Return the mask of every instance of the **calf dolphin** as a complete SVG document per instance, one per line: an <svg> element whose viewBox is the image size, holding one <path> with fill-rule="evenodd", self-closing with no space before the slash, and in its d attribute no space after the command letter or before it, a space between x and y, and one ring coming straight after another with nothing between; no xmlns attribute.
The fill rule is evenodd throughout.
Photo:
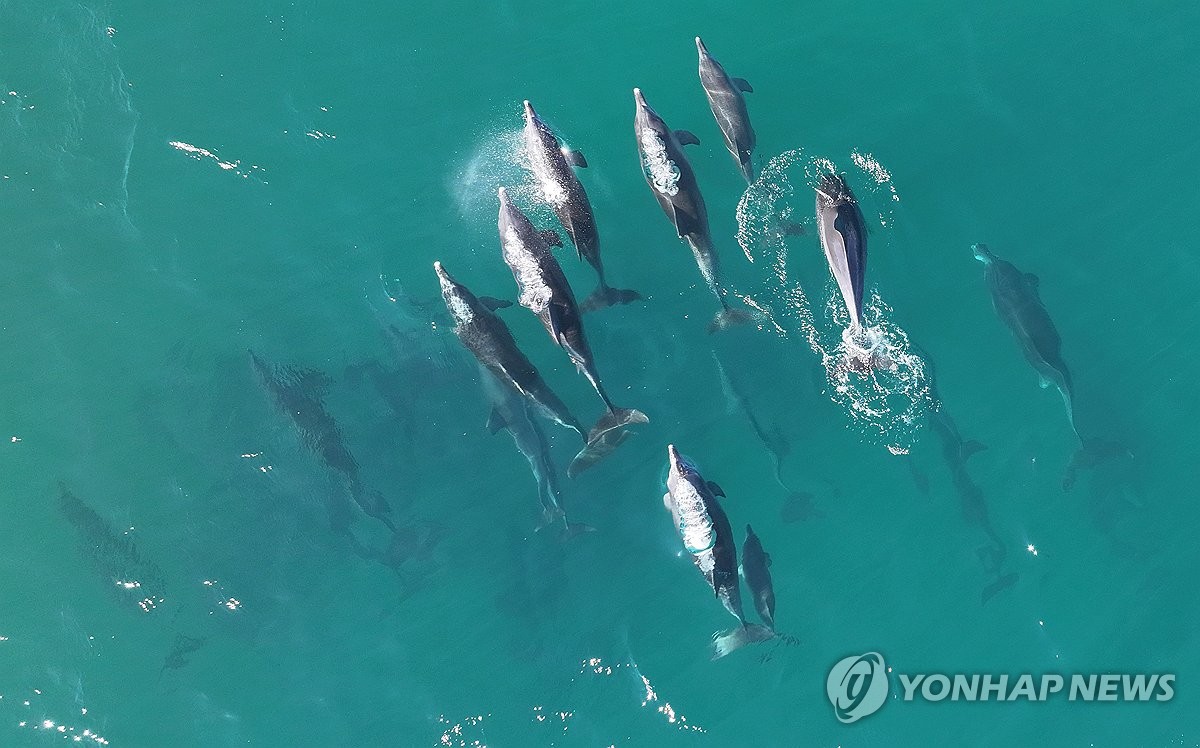
<svg viewBox="0 0 1200 748"><path fill-rule="evenodd" d="M587 162L579 152L566 149L551 129L537 114L528 99L524 103L525 126L523 133L531 170L539 184L544 199L552 207L575 247L580 258L592 265L599 277L599 287L582 303L585 311L610 305L629 303L642 298L636 291L611 288L607 283L600 255L600 241L590 201L572 166L587 168Z"/></svg>
<svg viewBox="0 0 1200 748"><path fill-rule="evenodd" d="M743 546L743 555L741 569L742 575L753 596L756 610L767 627L774 631L775 596L770 572L771 558L763 549L760 541L748 523L746 529L746 539Z"/></svg>
<svg viewBox="0 0 1200 748"><path fill-rule="evenodd" d="M746 311L731 308L725 299L725 290L720 286L718 259L713 247L705 204L692 169L681 147L685 144L699 144L697 137L686 130L672 131L646 102L640 89L634 88L636 110L635 131L644 178L663 211L672 222L680 239L686 240L709 289L715 295L722 307L709 325L709 332L752 321L753 317Z"/></svg>
<svg viewBox="0 0 1200 748"><path fill-rule="evenodd" d="M527 460L538 487L538 495L541 508L541 519L537 530L561 523L563 536L567 537L594 529L588 526L569 522L559 500L558 472L552 460L548 439L538 422L529 411L528 403L517 391L502 382L487 368L480 364L481 381L491 407L487 423L488 431L494 434L502 429L508 431L518 449Z"/></svg>
<svg viewBox="0 0 1200 748"><path fill-rule="evenodd" d="M671 514L677 531L693 561L727 611L739 621L737 629L713 636L713 659L720 658L747 644L770 639L773 635L771 630L763 626L746 622L741 603L736 544L728 518L717 500L724 492L716 484L704 480L692 462L680 454L673 445L667 445L669 468L666 493L663 498L664 505Z"/></svg>
<svg viewBox="0 0 1200 748"><path fill-rule="evenodd" d="M829 266L849 313L851 331L861 330L867 244L867 233L864 219L854 196L844 179L838 174L825 174L816 191L816 211L820 241Z"/></svg>
<svg viewBox="0 0 1200 748"><path fill-rule="evenodd" d="M545 382L535 367L518 347L507 325L478 297L452 277L439 262L434 262L434 268L439 280L444 300L455 322L455 333L463 344L487 370L496 376L498 380L520 393L540 415L576 432L586 444L586 433L583 427Z"/></svg>
<svg viewBox="0 0 1200 748"><path fill-rule="evenodd" d="M608 410L588 435L587 442L592 443L605 432L634 423L646 423L649 419L638 410L615 407L602 385L584 332L582 318L572 290L560 266L550 250L551 243L562 244L555 232L538 232L524 213L509 198L502 186L498 191L500 203L498 229L503 257L513 274L520 291L519 302L538 316L553 341L566 352L576 367L589 381Z"/></svg>
<svg viewBox="0 0 1200 748"><path fill-rule="evenodd" d="M1061 394L1072 429L1078 435L1073 419L1072 386L1071 376L1061 354L1061 339L1039 295L1039 279L1034 274L1022 272L1011 263L999 258L983 243L972 246L974 256L985 265L984 275L996 313L1015 337L1026 359L1040 376L1042 387L1055 386Z"/></svg>
<svg viewBox="0 0 1200 748"><path fill-rule="evenodd" d="M733 157L747 183L754 182L754 171L752 161L752 153L756 143L755 133L751 125L743 93L752 93L753 89L745 79L730 77L719 62L711 56L700 37L695 37L699 59L699 77L711 109L720 129L727 148Z"/></svg>

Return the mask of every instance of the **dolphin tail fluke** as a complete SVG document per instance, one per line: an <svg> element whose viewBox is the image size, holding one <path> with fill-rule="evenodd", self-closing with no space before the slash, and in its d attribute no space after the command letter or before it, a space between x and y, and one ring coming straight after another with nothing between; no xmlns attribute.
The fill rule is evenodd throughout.
<svg viewBox="0 0 1200 748"><path fill-rule="evenodd" d="M635 409L619 408L613 408L603 416L599 420L588 435L587 440L589 446L593 445L607 433L616 429L633 424L648 423L649 419L644 413Z"/></svg>
<svg viewBox="0 0 1200 748"><path fill-rule="evenodd" d="M635 290L613 288L605 285L601 285L583 301L582 310L586 312L594 311L605 307L631 303L644 298Z"/></svg>
<svg viewBox="0 0 1200 748"><path fill-rule="evenodd" d="M964 463L973 455L978 452L986 450L987 446L975 440L969 440L961 444L959 448L959 454L960 460Z"/></svg>
<svg viewBox="0 0 1200 748"><path fill-rule="evenodd" d="M772 630L764 626L756 624L746 624L730 631L715 635L713 639L711 659L717 660L749 644L765 641L776 636Z"/></svg>
<svg viewBox="0 0 1200 748"><path fill-rule="evenodd" d="M708 333L713 333L743 324L753 323L755 318L751 313L747 311L726 306L714 316L713 320L708 324Z"/></svg>

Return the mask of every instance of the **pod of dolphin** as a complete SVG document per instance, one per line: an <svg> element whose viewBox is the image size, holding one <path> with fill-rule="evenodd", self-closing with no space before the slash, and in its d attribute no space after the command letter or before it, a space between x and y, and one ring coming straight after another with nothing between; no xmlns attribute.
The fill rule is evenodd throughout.
<svg viewBox="0 0 1200 748"><path fill-rule="evenodd" d="M551 528L563 539L595 529L569 520L561 502L558 475L540 419L549 421L578 435L581 447L566 471L570 479L614 453L648 417L640 410L615 404L604 386L585 332L584 313L641 299L639 292L609 286L593 209L575 169L588 166L583 154L567 148L525 100L523 137L528 164L542 200L550 207L576 252L597 273L597 287L580 304L552 248L565 245L558 231L537 228L504 187L497 190L500 255L516 281L518 303L537 316L553 344L562 350L599 396L604 411L590 428L577 418L541 376L497 311L513 302L474 294L438 261L433 267L458 340L475 357L490 408L488 431L507 430L536 478L540 511L538 529ZM251 350L250 362L279 411L291 420L304 446L344 483L345 491L326 494L331 527L362 557L395 568L430 549L439 539L436 527L401 524L386 497L364 485L358 464L321 399L332 380L320 371L270 363ZM712 656L717 659L751 643L786 637L775 633L775 601L768 555L749 524L740 562L731 523L720 503L726 492L703 477L694 462L668 443L666 492L662 499L684 548L720 603L737 621L736 628L713 636ZM692 252L703 279L720 306L707 328L710 333L755 320L749 311L729 304L710 231L707 208L683 146L700 143L692 132L670 129L636 87L634 133L644 180L661 209ZM984 277L996 314L1008 328L1043 385L1061 393L1072 432L1080 444L1063 477L1063 490L1070 490L1080 470L1132 455L1118 443L1081 436L1076 427L1071 375L1061 354L1061 339L1040 297L1038 278L997 257L985 244L975 244L972 253L984 266ZM827 172L815 187L815 213L820 244L849 321L842 338L860 345L849 348L845 364L849 371L865 373L895 365L885 355L874 354L864 317L868 225L844 176ZM59 504L105 577L132 568L140 582L122 588L128 601L149 613L163 601L160 571L64 486ZM993 580L981 593L983 603L1016 581L1016 573L1002 574L1005 545L991 524L983 494L966 471L967 458L985 447L963 437L943 407L929 414L966 519L985 533L989 543L978 552ZM730 77L697 36L700 81L727 148L744 180L753 185L755 137L743 94L754 90L744 79ZM784 521L820 514L807 505L807 494L791 491L780 474L787 445L781 434L763 425L713 352L722 387L773 457L776 482L791 494ZM355 507L388 530L388 545L380 551L361 544L351 530ZM179 636L165 667L174 668L204 640ZM743 579L762 624L747 622L740 596ZM932 365L928 366L931 392L937 398ZM909 463L919 487L925 480Z"/></svg>
<svg viewBox="0 0 1200 748"><path fill-rule="evenodd" d="M554 344L563 349L602 399L606 413L587 431L550 389L495 311L507 303L478 298L436 261L434 267L459 340L478 360L493 407L488 430L508 429L537 477L542 513L540 528L561 522L564 537L593 528L568 522L557 496L557 483L544 436L531 416L535 413L579 434L584 444L567 471L571 477L612 453L629 435L629 426L649 421L641 411L614 406L604 389L584 333L582 312L641 299L637 292L609 287L600 255L599 237L590 201L574 169L588 166L582 154L565 146L529 102L524 101L524 145L540 197L554 212L579 256L595 268L600 284L580 306L551 248L564 245L556 230L538 230L502 187L499 191L499 233L502 256L518 283L519 303L538 315ZM713 636L712 658L719 658L747 644L774 638L775 602L767 553L748 524L740 567L731 524L719 501L725 491L702 477L695 464L672 445L667 445L668 473L664 502L686 551L724 608L738 620L737 628ZM691 131L670 129L636 87L634 133L643 176L655 200L693 254L703 279L721 307L707 327L710 333L755 320L749 311L729 305L711 235L706 205L683 146L700 144ZM815 188L815 213L820 243L850 322L842 337L860 344L862 356L849 354L845 365L858 372L893 365L886 357L874 357L863 319L868 229L858 202L843 176L827 172ZM1076 437L1070 375L1061 355L1059 336L1038 295L1038 281L977 243L972 250L981 263L996 313L1011 331L1043 385L1059 389ZM700 82L727 148L747 184L753 184L755 137L744 95L754 90L746 80L730 76L697 36ZM999 575L1004 547L988 520L981 492L965 472L966 458L984 446L962 438L950 417L940 410L931 415L967 518L982 527L992 544L979 552L997 579L983 591L983 601L1015 582L1017 574ZM1075 469L1098 461L1112 443L1082 439L1067 475L1073 482ZM748 623L742 609L739 575L746 582L762 624Z"/></svg>

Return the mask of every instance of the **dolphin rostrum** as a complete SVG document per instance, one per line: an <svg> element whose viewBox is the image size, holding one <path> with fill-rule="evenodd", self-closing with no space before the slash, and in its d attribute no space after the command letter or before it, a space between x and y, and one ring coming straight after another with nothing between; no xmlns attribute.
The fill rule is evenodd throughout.
<svg viewBox="0 0 1200 748"><path fill-rule="evenodd" d="M739 621L739 627L713 637L713 659L720 658L747 644L771 639L774 632L763 626L746 622L741 603L736 544L728 518L716 498L725 494L715 483L705 481L691 461L681 455L673 445L668 445L669 468L666 493L663 498L664 506L670 511L676 529L693 561L727 611Z"/></svg>
<svg viewBox="0 0 1200 748"><path fill-rule="evenodd" d="M607 284L600 254L599 237L590 201L572 166L587 168L587 164L581 153L565 148L551 129L537 114L527 99L524 103L524 138L531 169L541 189L543 198L552 207L575 247L580 258L585 259L595 270L599 279L599 286L583 303L582 308L586 311L611 305L629 303L642 298L636 291L611 288Z"/></svg>
<svg viewBox="0 0 1200 748"><path fill-rule="evenodd" d="M607 411L588 435L587 441L591 443L608 431L635 423L646 423L649 419L638 410L615 407L602 385L583 329L582 316L566 277L550 248L552 243L562 245L556 233L537 231L528 218L509 198L504 188L499 188L500 209L498 219L498 228L503 257L513 274L520 292L519 303L534 312L542 322L552 340L566 352L576 367L589 381L604 403Z"/></svg>
<svg viewBox="0 0 1200 748"><path fill-rule="evenodd" d="M751 125L743 93L752 93L753 89L745 79L730 77L719 62L711 56L700 37L695 37L699 59L699 77L711 109L721 131L727 148L733 157L748 184L754 181L754 170L752 162L752 153L756 143L755 133Z"/></svg>
<svg viewBox="0 0 1200 748"><path fill-rule="evenodd" d="M699 144L697 137L688 131L672 131L646 102L640 89L634 88L636 109L635 132L644 178L665 214L672 222L679 237L687 241L708 287L718 300L722 308L709 325L709 332L752 321L753 317L747 311L731 308L725 299L725 290L720 286L718 259L712 242L706 208L693 171L683 151L683 144Z"/></svg>
<svg viewBox="0 0 1200 748"><path fill-rule="evenodd" d="M829 266L849 313L851 331L859 331L862 325L864 284L867 247L867 233L864 219L854 196L844 179L836 174L825 174L816 191L816 211L820 241Z"/></svg>
<svg viewBox="0 0 1200 748"><path fill-rule="evenodd" d="M1042 387L1055 386L1061 394L1072 429L1078 435L1074 425L1072 383L1070 374L1061 354L1061 339L1039 295L1039 279L1035 275L1022 272L1011 263L999 258L984 244L976 244L972 247L975 257L985 265L984 275L996 313L1015 337L1026 359L1040 376Z"/></svg>

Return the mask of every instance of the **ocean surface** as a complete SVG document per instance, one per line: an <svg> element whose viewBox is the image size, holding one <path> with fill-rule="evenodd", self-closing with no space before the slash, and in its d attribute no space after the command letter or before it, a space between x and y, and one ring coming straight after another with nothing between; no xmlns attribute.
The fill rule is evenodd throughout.
<svg viewBox="0 0 1200 748"><path fill-rule="evenodd" d="M0 0L0 746L1190 746L1200 744L1196 350L1190 338L1200 321L1197 3L1116 3L672 3L499 0L431 3L219 2L202 5ZM436 259L479 295L517 297L497 241L497 187L506 186L538 227L560 230L522 163L523 99L589 161L578 173L593 203L609 282L646 298L584 317L596 362L613 401L649 416L613 454L560 487L568 518L596 529L564 541L539 524L538 485L510 437L488 432L489 406L476 363L456 338L431 265ZM736 625L688 558L662 501L670 442L720 485L739 551L749 523L772 558L778 637L710 661L711 635ZM671 127L693 131L702 144L686 149L706 200L728 303L755 311L756 323L708 334L716 302L642 177L633 127L635 85ZM864 375L839 367L846 314L818 241L813 188L828 169L846 176L868 226L867 319L895 366ZM1175 674L1173 699L1145 702L905 700L899 674ZM1056 390L1044 388L996 311L971 245L982 242L1037 282L1074 380L1074 421L1081 437L1116 446L1085 460ZM733 76L747 78L759 177L748 187L723 145L697 76L696 35ZM498 312L546 380L586 425L603 413L600 400L526 309ZM836 718L826 679L838 660L870 651L886 658L890 694L879 711L848 725ZM575 433L541 420L560 474L581 445ZM597 281L569 245L556 254L580 299ZM963 439L987 446L966 461L936 431L952 419ZM332 433L358 468L353 481L330 466ZM354 493L387 501L386 523L351 500Z"/></svg>

